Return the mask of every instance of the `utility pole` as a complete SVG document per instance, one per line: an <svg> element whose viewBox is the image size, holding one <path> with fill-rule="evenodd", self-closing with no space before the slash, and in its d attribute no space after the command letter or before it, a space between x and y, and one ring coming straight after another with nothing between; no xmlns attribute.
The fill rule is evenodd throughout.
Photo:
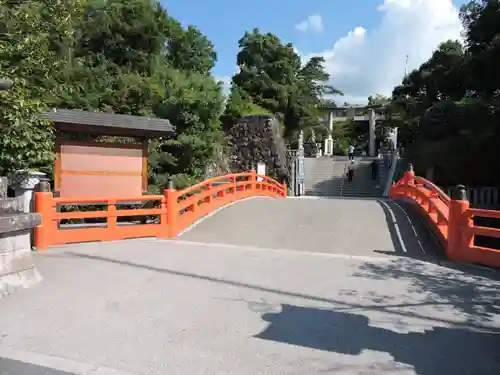
<svg viewBox="0 0 500 375"><path fill-rule="evenodd" d="M409 55L407 54L406 56L405 65L404 78L406 78L407 74L407 68Z"/></svg>

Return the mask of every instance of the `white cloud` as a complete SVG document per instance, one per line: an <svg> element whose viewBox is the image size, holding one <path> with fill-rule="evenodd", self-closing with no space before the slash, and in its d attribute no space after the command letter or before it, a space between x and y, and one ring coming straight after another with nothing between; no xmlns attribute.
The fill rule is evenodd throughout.
<svg viewBox="0 0 500 375"><path fill-rule="evenodd" d="M228 76L215 76L216 81L220 82L222 85L223 96L224 95L228 95L230 90L232 77Z"/></svg>
<svg viewBox="0 0 500 375"><path fill-rule="evenodd" d="M311 15L307 17L307 19L295 25L296 30L303 32L310 30L314 32L319 32L323 31L324 28L322 19L320 15Z"/></svg>
<svg viewBox="0 0 500 375"><path fill-rule="evenodd" d="M390 95L394 86L400 83L404 75L406 56L408 54L408 71L412 70L428 59L439 44L447 39L460 39L462 27L458 17L458 9L453 5L451 0L384 0L378 9L383 15L381 21L374 29L367 30L360 25L333 44L332 48L319 53L311 53L303 56L304 59L319 55L325 57L327 69L331 75L331 84L345 92L347 96L333 98L339 102L361 103L366 102L368 96L377 93Z"/></svg>

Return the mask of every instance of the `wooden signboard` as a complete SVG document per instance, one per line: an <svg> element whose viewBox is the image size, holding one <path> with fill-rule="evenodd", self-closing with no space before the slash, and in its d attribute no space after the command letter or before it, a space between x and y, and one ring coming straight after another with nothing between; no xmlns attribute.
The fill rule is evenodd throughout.
<svg viewBox="0 0 500 375"><path fill-rule="evenodd" d="M56 160L54 168L54 192L57 196L66 198L107 197L135 197L143 195L148 189L148 139L152 137L168 138L175 135L175 127L166 119L100 112L92 112L73 109L56 109L42 114L41 118L52 122L56 131ZM62 133L84 134L100 136L106 135L110 136L125 137L141 140L140 143L104 143L93 141L82 141L70 140L63 137Z"/></svg>
<svg viewBox="0 0 500 375"><path fill-rule="evenodd" d="M148 154L147 139L140 144L102 143L58 139L56 146L56 160L54 172L54 178L55 190L60 197L128 197L141 196L148 188L148 177L147 162Z"/></svg>

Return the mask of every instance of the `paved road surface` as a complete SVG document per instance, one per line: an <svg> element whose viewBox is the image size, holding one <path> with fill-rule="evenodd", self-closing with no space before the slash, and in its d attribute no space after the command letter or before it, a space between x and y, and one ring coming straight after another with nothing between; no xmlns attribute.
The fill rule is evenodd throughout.
<svg viewBox="0 0 500 375"><path fill-rule="evenodd" d="M17 360L79 374L126 374L222 375L307 374L490 375L500 375L500 332L499 281L490 279L495 274L482 271L488 278L404 257L385 255L370 258L315 252L248 248L234 245L196 244L179 241L158 241L145 239L112 243L71 246L36 254L36 261L44 280L40 285L0 301L0 364L0 373ZM388 238L379 235L367 249L390 244ZM43 367L29 374L49 373ZM365 240L369 242L373 231L367 230ZM361 239L351 237L358 247ZM261 219L272 223L272 217Z"/></svg>
<svg viewBox="0 0 500 375"><path fill-rule="evenodd" d="M438 251L435 240L431 236L427 227L404 205L382 199L352 198L313 198L285 199L255 198L240 202L221 210L181 236L182 240L198 242L220 243L269 248L284 248L312 252L355 255L374 255L399 253L416 257L434 256Z"/></svg>

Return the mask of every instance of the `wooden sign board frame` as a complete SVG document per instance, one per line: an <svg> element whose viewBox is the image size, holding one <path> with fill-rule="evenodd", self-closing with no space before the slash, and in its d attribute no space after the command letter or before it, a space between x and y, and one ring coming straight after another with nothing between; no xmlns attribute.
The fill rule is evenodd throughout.
<svg viewBox="0 0 500 375"><path fill-rule="evenodd" d="M56 156L54 170L54 191L59 197L84 196L93 196L112 195L117 197L122 196L138 196L148 191L148 139L143 139L141 143L130 143L132 144L72 140L57 138L56 143ZM103 179L96 185L96 178ZM75 184L79 184L84 190L79 189ZM136 178L140 180L138 184Z"/></svg>

